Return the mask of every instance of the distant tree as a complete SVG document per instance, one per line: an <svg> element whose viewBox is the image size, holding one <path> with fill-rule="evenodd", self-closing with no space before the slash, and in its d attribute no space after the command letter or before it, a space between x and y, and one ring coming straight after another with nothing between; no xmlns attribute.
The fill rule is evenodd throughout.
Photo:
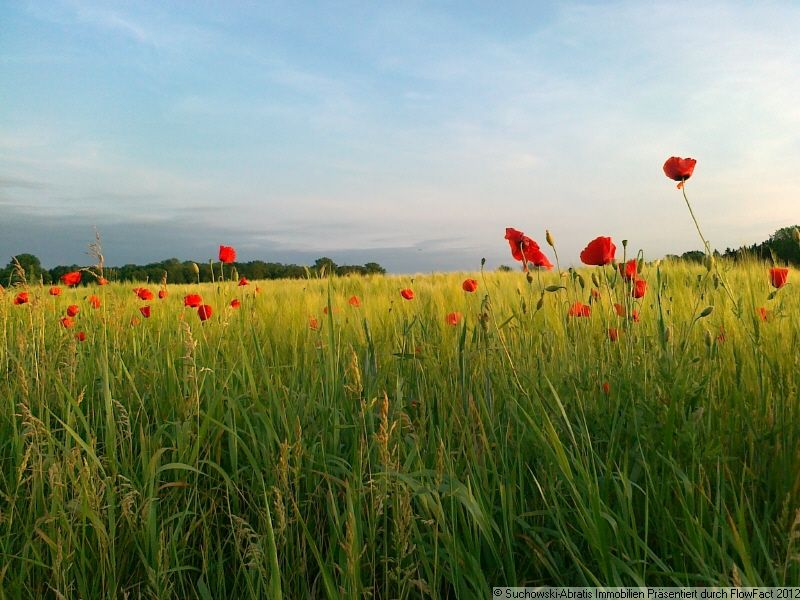
<svg viewBox="0 0 800 600"><path fill-rule="evenodd" d="M513 271L512 267L511 267L507 265L503 264L499 266L498 265L497 271L502 272L509 272Z"/></svg>
<svg viewBox="0 0 800 600"><path fill-rule="evenodd" d="M23 268L25 280L29 283L37 283L41 280L48 279L43 283L49 283L49 273L42 270L41 263L38 257L32 254L27 253L23 253L17 255L10 260L3 274L3 280L14 282L18 282L21 274L18 272L17 263Z"/></svg>
<svg viewBox="0 0 800 600"><path fill-rule="evenodd" d="M316 260L314 264L314 269L318 275L326 275L336 272L337 264L331 259L327 257L321 257Z"/></svg>
<svg viewBox="0 0 800 600"><path fill-rule="evenodd" d="M378 274L382 275L386 273L386 269L382 267L382 266L375 262L369 262L365 263L364 267L366 270L367 274Z"/></svg>

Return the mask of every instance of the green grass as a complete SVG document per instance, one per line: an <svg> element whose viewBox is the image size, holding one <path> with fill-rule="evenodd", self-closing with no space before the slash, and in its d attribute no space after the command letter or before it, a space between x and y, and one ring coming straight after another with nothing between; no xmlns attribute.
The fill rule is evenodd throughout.
<svg viewBox="0 0 800 600"><path fill-rule="evenodd" d="M13 289L0 298L0 597L74 598L477 598L499 585L787 585L800 583L800 411L798 406L800 295L790 283L771 300L765 265L724 266L735 302L704 268L668 264L643 268L649 293L635 304L642 316L638 323L617 317L610 301L633 303L612 268L581 271L586 287L574 276L485 273L474 295L460 289L466 274L260 282L261 293L229 283L170 287L168 299L152 301L152 318L143 319L130 285L72 289L55 299L34 285L31 305L13 306ZM599 275L603 299L593 302L591 319L566 317L572 301L588 302L592 273ZM215 313L205 324L181 302L184 294L199 291ZM81 306L75 329L65 330L57 320L72 302ZM94 311L83 298L91 292L103 296L103 306ZM563 285L536 309L545 285ZM452 310L465 316L456 327L444 321ZM773 312L764 323L754 310L761 305ZM398 295L404 286L415 289L413 302ZM232 297L242 298L240 310L225 308ZM608 340L607 328L619 327L619 341ZM360 309L346 303L353 293L362 300ZM73 337L79 329L88 335L82 344Z"/></svg>

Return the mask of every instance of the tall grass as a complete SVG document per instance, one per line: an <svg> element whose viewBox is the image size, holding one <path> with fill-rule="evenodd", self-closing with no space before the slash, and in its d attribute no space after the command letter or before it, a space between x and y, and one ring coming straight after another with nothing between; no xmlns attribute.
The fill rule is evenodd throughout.
<svg viewBox="0 0 800 600"><path fill-rule="evenodd" d="M641 321L618 318L611 301L635 305L614 271L597 269L603 293L589 318L567 318L570 304L588 300L592 270L573 275L473 274L481 284L475 295L461 291L462 274L260 282L261 293L229 283L173 287L144 320L129 286L99 287L104 305L93 311L76 288L55 299L33 286L31 305L13 306L7 289L0 312L0 597L130 598L468 598L485 597L493 585L779 585L800 583L800 415L798 410L800 297L790 284L771 299L764 265L723 267L737 305L702 266L645 266L648 294L635 304ZM197 291L216 312L203 324L181 298ZM57 319L72 302L82 306L75 329L63 329ZM457 327L444 322L452 310L464 314ZM417 298L406 302L397 291L412 286ZM755 311L762 304L772 312L766 322ZM232 297L242 298L240 310L225 308ZM620 329L618 342L609 340L608 327ZM88 335L83 344L73 337L78 328ZM347 303L353 294L362 299L359 309Z"/></svg>

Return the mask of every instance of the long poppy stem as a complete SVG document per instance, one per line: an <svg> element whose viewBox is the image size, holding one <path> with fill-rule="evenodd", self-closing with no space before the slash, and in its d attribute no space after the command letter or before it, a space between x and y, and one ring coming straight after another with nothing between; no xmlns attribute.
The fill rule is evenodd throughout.
<svg viewBox="0 0 800 600"><path fill-rule="evenodd" d="M688 209L695 225L698 233L703 243L706 254L710 255L711 251L709 243L704 236L701 230L698 222L692 208L685 191L685 179L684 179L681 186L681 190Z"/></svg>

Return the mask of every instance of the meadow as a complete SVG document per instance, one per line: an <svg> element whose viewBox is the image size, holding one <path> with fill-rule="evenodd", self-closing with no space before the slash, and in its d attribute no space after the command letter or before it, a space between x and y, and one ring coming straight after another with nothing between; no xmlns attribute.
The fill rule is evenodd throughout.
<svg viewBox="0 0 800 600"><path fill-rule="evenodd" d="M4 290L0 309L0 598L486 598L499 585L787 585L800 583L800 421L798 413L800 298L791 282L775 290L766 264L638 262L632 266L648 284L643 297L632 298L632 282L612 265L577 270L361 277L165 286L166 297L143 301L130 283L66 288L56 297L37 284ZM205 322L183 299L196 293L214 310ZM71 304L79 309L67 324L61 321ZM13 303L23 288L29 294L27 303Z"/></svg>

